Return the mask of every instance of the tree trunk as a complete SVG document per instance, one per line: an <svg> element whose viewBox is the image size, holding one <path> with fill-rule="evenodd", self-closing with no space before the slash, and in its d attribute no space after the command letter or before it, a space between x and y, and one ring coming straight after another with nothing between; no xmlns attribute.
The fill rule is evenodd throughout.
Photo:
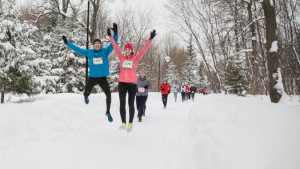
<svg viewBox="0 0 300 169"><path fill-rule="evenodd" d="M278 52L276 51L270 51L271 48L273 43L278 40L276 33L277 25L276 21L275 4L275 0L264 0L262 3L263 8L265 17L266 31L266 38L267 42L266 46L267 48L267 61L269 80L269 91L271 102L275 103L279 102L282 95L282 93L275 87L278 83L279 77L278 73L281 73L278 71L279 67L279 61Z"/></svg>
<svg viewBox="0 0 300 169"><path fill-rule="evenodd" d="M262 60L262 66L263 82L262 82L265 89L264 90L265 95L268 95L268 79L267 74L266 61L266 57L264 51L263 44L262 44L263 42L261 41L262 37L260 31L260 26L258 20L256 20L256 26L258 38L257 42L259 43L259 48L261 52ZM255 2L254 0L254 5L255 11L257 11Z"/></svg>
<svg viewBox="0 0 300 169"><path fill-rule="evenodd" d="M4 103L4 89L2 89L1 92L1 103Z"/></svg>
<svg viewBox="0 0 300 169"><path fill-rule="evenodd" d="M256 45L257 47L256 41L257 37L256 39L255 24L253 21L252 7L252 3L253 4L251 0L247 5L248 16L248 20L251 25L250 24L250 28L252 39L251 43L252 45L252 51L250 60L251 62L253 71L252 72L251 86L253 96L254 94L255 96L258 92L257 80L258 80L256 65L257 54L257 50Z"/></svg>

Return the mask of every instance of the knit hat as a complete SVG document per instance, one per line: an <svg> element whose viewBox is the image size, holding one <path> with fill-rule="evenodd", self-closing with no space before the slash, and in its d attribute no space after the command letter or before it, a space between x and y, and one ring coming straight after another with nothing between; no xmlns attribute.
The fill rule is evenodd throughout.
<svg viewBox="0 0 300 169"><path fill-rule="evenodd" d="M142 69L139 71L139 75L140 73L144 73L145 75L145 71L146 70Z"/></svg>
<svg viewBox="0 0 300 169"><path fill-rule="evenodd" d="M95 39L93 42L94 45L96 41L97 43L97 41L101 43L101 40L99 39Z"/></svg>
<svg viewBox="0 0 300 169"><path fill-rule="evenodd" d="M124 50L127 48L131 49L132 52L133 50L133 48L131 43L127 43L126 45L125 43Z"/></svg>
<svg viewBox="0 0 300 169"><path fill-rule="evenodd" d="M166 77L165 79L164 77L163 82L167 82L168 81Z"/></svg>

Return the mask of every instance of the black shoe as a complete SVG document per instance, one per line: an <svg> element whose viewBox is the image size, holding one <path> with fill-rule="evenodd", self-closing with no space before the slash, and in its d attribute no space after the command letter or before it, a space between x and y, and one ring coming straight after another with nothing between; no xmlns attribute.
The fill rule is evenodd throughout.
<svg viewBox="0 0 300 169"><path fill-rule="evenodd" d="M139 118L138 122L142 122L142 118Z"/></svg>

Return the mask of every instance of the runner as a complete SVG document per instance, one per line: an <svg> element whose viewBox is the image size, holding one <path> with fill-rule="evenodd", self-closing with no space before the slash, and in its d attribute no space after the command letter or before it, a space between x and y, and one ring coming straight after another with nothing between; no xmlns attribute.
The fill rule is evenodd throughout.
<svg viewBox="0 0 300 169"><path fill-rule="evenodd" d="M152 31L150 37L141 51L136 55L134 55L133 48L132 44L128 43L125 45L124 49L125 55L122 55L122 54L116 43L114 39L111 35L110 29L107 29L107 32L113 45L114 51L115 51L117 56L120 61L120 65L119 84L118 86L120 103L120 114L122 121L122 123L119 129L126 129L126 107L125 109L126 101L126 97L127 91L129 96L128 102L129 108L129 123L127 127L127 132L131 132L132 130L132 124L135 112L134 103L137 87L137 71L136 73L137 65L138 63L145 54L150 46L153 38L154 38L156 34L155 30Z"/></svg>
<svg viewBox="0 0 300 169"><path fill-rule="evenodd" d="M113 119L110 112L111 100L111 94L109 85L106 76L109 76L109 64L108 57L112 51L113 47L111 43L108 47L102 47L102 44L100 39L95 39L93 43L93 45L94 49L83 49L69 42L65 36L61 36L65 44L72 50L79 54L84 56L88 58L89 68L90 66L89 76L86 87L85 86L84 96L84 100L86 104L89 104L89 98L88 98L94 86L94 85L99 84L101 88L104 92L106 96L106 116L108 117L108 121L112 123ZM112 29L114 32L114 34L113 38L116 42L118 39L117 24L114 23Z"/></svg>
<svg viewBox="0 0 300 169"><path fill-rule="evenodd" d="M159 89L161 90L163 105L164 105L164 109L166 109L167 104L168 94L170 94L171 87L169 83L167 83L167 79L165 77L163 80L163 83L161 83Z"/></svg>
<svg viewBox="0 0 300 169"><path fill-rule="evenodd" d="M142 122L142 116L144 116L145 105L147 100L148 94L148 90L151 89L152 89L150 82L146 77L144 71L142 71L144 70L140 71L139 76L137 79L137 85L136 102L136 106L137 106L139 122Z"/></svg>

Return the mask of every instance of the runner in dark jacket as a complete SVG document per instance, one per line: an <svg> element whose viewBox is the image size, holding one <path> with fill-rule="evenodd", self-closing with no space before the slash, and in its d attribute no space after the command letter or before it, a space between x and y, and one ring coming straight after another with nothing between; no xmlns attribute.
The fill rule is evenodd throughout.
<svg viewBox="0 0 300 169"><path fill-rule="evenodd" d="M192 84L190 90L192 98L192 101L194 101L194 97L196 92L196 86L195 88L194 84Z"/></svg>
<svg viewBox="0 0 300 169"><path fill-rule="evenodd" d="M139 77L137 79L137 85L136 102L136 106L138 111L138 115L139 121L140 122L142 121L142 117L144 114L145 107L148 95L148 90L151 89L152 89L150 82L146 77L144 71L140 71L139 73Z"/></svg>

